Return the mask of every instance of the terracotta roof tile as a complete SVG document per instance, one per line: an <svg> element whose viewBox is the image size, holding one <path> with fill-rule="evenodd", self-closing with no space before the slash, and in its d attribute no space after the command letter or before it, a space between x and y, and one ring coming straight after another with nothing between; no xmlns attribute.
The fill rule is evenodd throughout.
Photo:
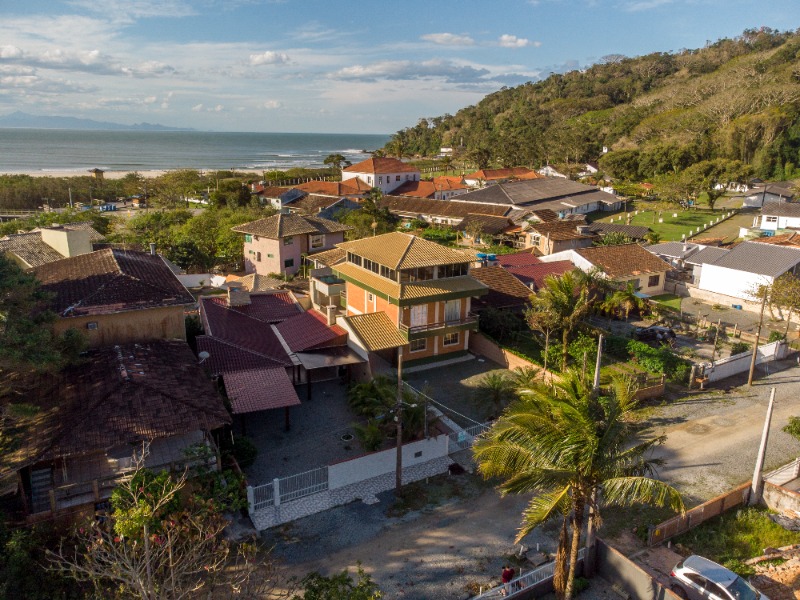
<svg viewBox="0 0 800 600"><path fill-rule="evenodd" d="M520 279L514 276L512 272L500 266L488 266L470 270L471 276L488 287L490 291L481 301L497 308L503 308L524 305L529 299L533 292Z"/></svg>
<svg viewBox="0 0 800 600"><path fill-rule="evenodd" d="M156 307L194 304L194 299L180 282L161 257L142 252L105 249L52 262L36 268L32 272L42 284L43 289L54 294L51 305L52 309L63 317L88 315Z"/></svg>
<svg viewBox="0 0 800 600"><path fill-rule="evenodd" d="M578 254L603 270L606 274L612 278L669 271L673 268L667 263L639 245L635 244L628 244L575 249Z"/></svg>
<svg viewBox="0 0 800 600"><path fill-rule="evenodd" d="M330 267L345 260L346 256L346 250L337 247L332 249L316 253L315 253L308 258Z"/></svg>
<svg viewBox="0 0 800 600"><path fill-rule="evenodd" d="M207 296L199 298L202 303L211 303L236 312L265 323L278 323L298 315L304 312L290 292L265 293L261 294L255 292L250 297L250 304L234 306L229 306L227 296Z"/></svg>
<svg viewBox="0 0 800 600"><path fill-rule="evenodd" d="M419 173L418 169L412 165L403 162L394 158L381 157L383 158L370 158L350 166L343 169L344 172L353 173L369 173L373 174L396 173Z"/></svg>
<svg viewBox="0 0 800 600"><path fill-rule="evenodd" d="M326 317L314 310L309 310L274 327L292 352L299 352L327 347L346 345L347 331L336 325L328 326Z"/></svg>
<svg viewBox="0 0 800 600"><path fill-rule="evenodd" d="M286 282L282 280L255 273L251 273L240 278L233 280L240 282L244 289L250 292L264 291L281 289L285 284Z"/></svg>
<svg viewBox="0 0 800 600"><path fill-rule="evenodd" d="M466 231L468 227L475 225L480 227L480 232L491 235L498 234L514 224L506 217L502 217L478 214L467 214L459 225L459 230Z"/></svg>
<svg viewBox="0 0 800 600"><path fill-rule="evenodd" d="M368 351L376 351L404 346L408 343L385 313L381 311L373 313L343 317L354 333L364 344Z"/></svg>
<svg viewBox="0 0 800 600"><path fill-rule="evenodd" d="M568 221L549 221L551 222L536 223L530 224L530 231L534 231L544 237L548 237L552 240L560 241L576 239L593 239L597 236L591 235L587 235L580 233L575 223Z"/></svg>
<svg viewBox="0 0 800 600"><path fill-rule="evenodd" d="M483 169L464 176L466 179L481 179L485 181L491 181L501 179L508 179L512 178L519 179L532 179L543 178L544 176L539 174L532 170L522 167L512 167L514 168L494 169Z"/></svg>
<svg viewBox="0 0 800 600"><path fill-rule="evenodd" d="M472 261L471 256L461 251L452 249L416 236L399 232L392 232L377 236L369 237L349 242L338 244L339 247L386 266L393 269L403 269L439 265L464 263Z"/></svg>
<svg viewBox="0 0 800 600"><path fill-rule="evenodd" d="M400 284L389 280L351 263L345 262L341 262L332 267L334 272L340 275L358 282L380 293L387 297L395 298L399 298L400 292Z"/></svg>
<svg viewBox="0 0 800 600"><path fill-rule="evenodd" d="M0 241L0 253L10 254L16 257L23 262L25 267L37 267L52 262L60 260L64 258L60 253L42 240L40 233L28 232L29 233L14 234L3 237Z"/></svg>
<svg viewBox="0 0 800 600"><path fill-rule="evenodd" d="M356 178L341 182L321 181L311 181L295 186L296 188L304 191L310 194L314 194L341 197L351 195L359 195L370 189L368 185Z"/></svg>
<svg viewBox="0 0 800 600"><path fill-rule="evenodd" d="M390 195L385 195L379 204L382 208L386 208L391 212L398 215L415 217L428 215L436 217L455 218L463 218L469 213L499 216L505 216L511 211L509 207L478 203L457 202L438 200L427 198L418 198Z"/></svg>
<svg viewBox="0 0 800 600"><path fill-rule="evenodd" d="M534 290L539 290L544 284L545 277L552 275L559 276L576 268L569 260L565 261L541 262L537 264L531 264L518 266L508 267L508 272L519 279L522 283L528 286L534 284Z"/></svg>
<svg viewBox="0 0 800 600"><path fill-rule="evenodd" d="M533 249L515 253L512 254L497 255L496 260L502 266L506 267L531 265L543 262L533 254Z"/></svg>
<svg viewBox="0 0 800 600"><path fill-rule="evenodd" d="M260 236L272 239L280 239L287 236L310 234L323 234L350 230L352 227L333 221L313 216L306 216L295 214L280 213L273 216L240 225L232 228L235 232Z"/></svg>
<svg viewBox="0 0 800 600"><path fill-rule="evenodd" d="M422 198L428 198L433 199L437 190L436 185L430 181L408 181L391 191L394 196L404 196Z"/></svg>

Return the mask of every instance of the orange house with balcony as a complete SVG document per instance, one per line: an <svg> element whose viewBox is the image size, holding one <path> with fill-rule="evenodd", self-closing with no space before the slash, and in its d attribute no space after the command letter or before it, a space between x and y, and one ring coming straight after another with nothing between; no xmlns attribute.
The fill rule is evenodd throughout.
<svg viewBox="0 0 800 600"><path fill-rule="evenodd" d="M344 251L344 256L330 267L331 275L320 272L319 276L330 284L332 275L338 283L339 301L347 314L337 321L351 334L351 341L366 354L374 353L393 364L397 363L398 354L402 353L404 366L413 366L466 356L470 331L477 331L477 318L471 314L471 297L486 295L489 288L469 275L470 266L474 259L470 254L443 246L406 233L394 232L369 238L338 244L338 248Z"/></svg>

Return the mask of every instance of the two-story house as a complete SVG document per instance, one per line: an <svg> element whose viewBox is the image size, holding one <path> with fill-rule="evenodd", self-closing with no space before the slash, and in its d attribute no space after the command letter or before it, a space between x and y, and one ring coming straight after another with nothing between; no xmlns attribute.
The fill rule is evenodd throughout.
<svg viewBox="0 0 800 600"><path fill-rule="evenodd" d="M370 158L342 170L342 183L347 182L352 179L359 179L371 187L378 188L385 194L392 192L406 182L420 181L420 171L415 167L394 158L381 158Z"/></svg>
<svg viewBox="0 0 800 600"><path fill-rule="evenodd" d="M351 334L351 340L365 352L375 352L389 362L396 363L398 353L402 352L404 364L411 366L465 356L468 348L469 332L477 330L477 320L471 313L471 297L486 295L488 288L468 274L474 258L470 254L440 245L409 234L394 232L340 244L339 248L346 252L345 258L331 267L334 274L345 282L341 303L346 309L346 316L338 321Z"/></svg>
<svg viewBox="0 0 800 600"><path fill-rule="evenodd" d="M344 241L344 233L352 227L333 221L314 216L281 213L232 228L233 231L244 234L244 259L246 272L264 275L279 273L293 275L299 271L303 256L330 249Z"/></svg>

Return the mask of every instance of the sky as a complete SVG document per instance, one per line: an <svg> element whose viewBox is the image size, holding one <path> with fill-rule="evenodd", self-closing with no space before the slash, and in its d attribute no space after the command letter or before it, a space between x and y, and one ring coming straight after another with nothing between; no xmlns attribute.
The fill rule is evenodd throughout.
<svg viewBox="0 0 800 600"><path fill-rule="evenodd" d="M797 0L398 0L35 0L0 0L0 116L17 110L39 115L69 116L128 124L144 122L214 131L354 133L390 133L416 124L419 118L454 113L498 89L548 77L550 73L584 68L613 53L631 56L693 48L761 26L790 31L800 26Z"/></svg>

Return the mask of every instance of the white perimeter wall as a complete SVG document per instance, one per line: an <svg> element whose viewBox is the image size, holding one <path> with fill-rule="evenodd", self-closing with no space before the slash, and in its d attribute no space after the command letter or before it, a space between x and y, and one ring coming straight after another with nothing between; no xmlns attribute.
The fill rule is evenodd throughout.
<svg viewBox="0 0 800 600"><path fill-rule="evenodd" d="M759 286L772 284L773 278L768 276L741 271L709 264L703 265L698 288L704 290L746 300L753 300L751 292Z"/></svg>
<svg viewBox="0 0 800 600"><path fill-rule="evenodd" d="M366 455L359 458L328 466L328 485L331 490L353 484L388 473L394 473L396 466L396 448ZM446 457L448 453L448 435L441 435L437 437L405 444L402 449L403 469L411 467L439 458Z"/></svg>
<svg viewBox="0 0 800 600"><path fill-rule="evenodd" d="M716 362L711 366L706 366L706 373L709 378L709 382L720 380L749 370L752 354L751 350ZM758 347L757 354L756 364L760 364L773 360L779 360L785 357L787 352L787 346L781 340Z"/></svg>

